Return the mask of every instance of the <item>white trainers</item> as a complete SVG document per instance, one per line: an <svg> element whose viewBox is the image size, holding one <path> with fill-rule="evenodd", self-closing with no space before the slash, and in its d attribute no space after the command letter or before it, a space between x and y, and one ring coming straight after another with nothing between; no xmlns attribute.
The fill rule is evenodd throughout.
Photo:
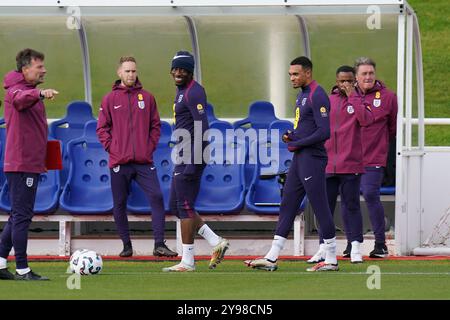
<svg viewBox="0 0 450 320"><path fill-rule="evenodd" d="M209 269L214 269L224 258L224 256L229 247L229 242L225 238L221 238L220 242L213 249L210 262L209 265Z"/></svg>
<svg viewBox="0 0 450 320"><path fill-rule="evenodd" d="M251 260L247 260L243 262L249 267L253 267L251 268L258 269L268 271L276 271L278 267L276 261L274 262L269 260L265 258L257 258L259 259Z"/></svg>
<svg viewBox="0 0 450 320"><path fill-rule="evenodd" d="M351 262L352 263L363 263L363 259L362 255L360 251L360 245L361 243L357 241L353 241L351 242L352 246L350 254Z"/></svg>
<svg viewBox="0 0 450 320"><path fill-rule="evenodd" d="M338 264L328 264L324 262L321 262L317 264L310 268L307 268L306 271L311 272L331 271L338 271L339 269Z"/></svg>
<svg viewBox="0 0 450 320"><path fill-rule="evenodd" d="M163 268L162 271L165 272L188 272L195 271L195 265L193 266L188 265L181 262L179 264L169 267Z"/></svg>
<svg viewBox="0 0 450 320"><path fill-rule="evenodd" d="M309 259L306 262L310 264L316 264L325 261L326 253L325 248L325 244L320 244L318 252Z"/></svg>

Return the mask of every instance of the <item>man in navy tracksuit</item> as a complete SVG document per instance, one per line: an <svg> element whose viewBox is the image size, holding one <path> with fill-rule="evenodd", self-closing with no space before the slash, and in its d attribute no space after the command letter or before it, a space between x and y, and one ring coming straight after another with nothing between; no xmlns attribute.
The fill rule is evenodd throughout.
<svg viewBox="0 0 450 320"><path fill-rule="evenodd" d="M294 153L292 163L289 169L281 203L279 218L272 246L269 252L262 258L245 262L248 266L269 271L277 270L276 262L285 243L299 209L299 205L306 194L322 229L325 246L325 261L319 263L306 271L338 271L336 255L335 227L328 203L326 191L325 174L325 168L327 164L327 155L324 146L325 141L330 137L330 127L329 118L330 104L326 92L312 78L312 62L306 57L298 57L292 61L289 70L290 79L294 89L302 88L297 97L295 111L294 130L283 137L284 141L288 143L288 149Z"/></svg>
<svg viewBox="0 0 450 320"><path fill-rule="evenodd" d="M352 263L362 263L362 255L359 247L363 240L363 233L362 216L360 206L360 184L361 176L364 172L362 140L362 128L369 125L374 121L370 106L362 101L355 91L355 72L352 66L340 66L336 72L336 85L332 90L330 97L331 110L330 115L330 125L331 135L325 144L328 157L328 163L326 169L327 181L327 193L332 214L335 208L338 194L341 198L341 213L343 218L345 231L350 247L349 253ZM325 259L325 245L319 229L320 241L319 250L307 263L317 263Z"/></svg>
<svg viewBox="0 0 450 320"><path fill-rule="evenodd" d="M33 272L28 266L27 253L28 231L34 213L33 211L40 174L47 171L46 166L46 159L47 135L48 131L44 99L54 99L58 92L53 89L38 89L38 85L44 82L46 71L44 64L44 54L31 49L24 49L16 55L17 69L6 74L4 79L5 97L6 141L4 168L9 188L11 207L10 217L3 230L0 240L0 280L50 280ZM11 274L7 268L7 258L12 248L14 248L16 263L16 275Z"/></svg>
<svg viewBox="0 0 450 320"><path fill-rule="evenodd" d="M194 57L187 51L178 51L172 60L171 67L171 74L177 87L177 91L173 107L175 126L174 136L180 136L174 149L176 161L172 179L170 201L171 210L181 221L181 230L183 251L181 263L162 269L167 272L183 272L195 270L194 247L195 232L202 236L213 247L212 256L208 268L213 269L222 261L229 246L229 242L215 234L204 222L194 208L195 203L200 187L201 177L207 161L203 158L203 152L208 143L202 138L209 127L205 108L207 104L205 89L193 79L194 63Z"/></svg>
<svg viewBox="0 0 450 320"><path fill-rule="evenodd" d="M111 185L113 196L113 213L115 222L124 247L119 256L124 257L132 256L133 252L130 236L126 208L130 185L133 179L137 182L147 195L152 208L152 224L154 232L155 242L153 254L157 256L165 256L172 257L178 254L172 251L164 244L165 216L163 198L158 179L156 169L153 163L153 155L160 137L160 119L154 95L143 89L137 77L136 59L130 56L120 58L117 74L121 78L114 83L112 92L108 93L102 100L97 128L97 134L100 141L109 155L109 165L111 172Z"/></svg>

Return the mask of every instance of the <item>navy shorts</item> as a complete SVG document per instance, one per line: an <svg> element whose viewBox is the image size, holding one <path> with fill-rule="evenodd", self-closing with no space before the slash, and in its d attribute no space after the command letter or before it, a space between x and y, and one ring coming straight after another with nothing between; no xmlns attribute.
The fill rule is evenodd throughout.
<svg viewBox="0 0 450 320"><path fill-rule="evenodd" d="M196 215L195 208L195 202L200 189L201 178L204 169L204 165L196 165L195 173L191 176L186 176L183 174L186 165L177 165L174 169L171 186L170 199L169 201L171 213L181 219L192 218Z"/></svg>

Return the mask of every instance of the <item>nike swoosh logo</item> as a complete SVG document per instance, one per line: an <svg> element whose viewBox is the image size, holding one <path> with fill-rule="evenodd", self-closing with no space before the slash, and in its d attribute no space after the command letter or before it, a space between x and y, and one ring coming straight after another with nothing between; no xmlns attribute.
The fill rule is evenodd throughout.
<svg viewBox="0 0 450 320"><path fill-rule="evenodd" d="M307 181L313 177L311 176L307 177L305 177L304 180Z"/></svg>
<svg viewBox="0 0 450 320"><path fill-rule="evenodd" d="M155 167L151 167L150 170L155 170Z"/></svg>
<svg viewBox="0 0 450 320"><path fill-rule="evenodd" d="M176 172L175 171L174 176L181 174L181 172Z"/></svg>
<svg viewBox="0 0 450 320"><path fill-rule="evenodd" d="M112 107L115 109L117 109L123 106L121 105L117 105Z"/></svg>

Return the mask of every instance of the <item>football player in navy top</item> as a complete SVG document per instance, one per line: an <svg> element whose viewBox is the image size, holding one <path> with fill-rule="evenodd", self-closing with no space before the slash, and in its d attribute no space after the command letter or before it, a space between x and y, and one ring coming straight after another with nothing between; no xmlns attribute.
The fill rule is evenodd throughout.
<svg viewBox="0 0 450 320"><path fill-rule="evenodd" d="M324 89L312 78L312 62L306 57L301 56L293 60L290 65L289 72L290 80L294 89L301 89L297 97L295 111L294 130L285 134L282 140L288 144L288 148L293 154L293 160L288 173L281 203L279 217L271 250L262 258L244 261L250 267L271 271L277 270L277 260L293 224L295 217L299 211L300 204L306 193L322 230L326 251L326 259L306 271L338 271L338 266L336 256L335 226L328 203L326 189L325 169L327 164L327 155L324 145L325 141L330 137L330 125L329 118L330 104L328 96Z"/></svg>
<svg viewBox="0 0 450 320"><path fill-rule="evenodd" d="M172 212L180 218L181 222L182 246L183 246L182 259L179 264L163 269L163 271L174 272L195 271L194 246L195 231L201 235L213 248L212 256L208 268L213 269L222 261L229 246L229 242L215 234L204 222L194 208L195 203L200 187L201 177L207 161L203 158L203 152L208 143L202 139L209 127L205 109L207 102L206 94L204 88L192 78L195 64L193 56L188 51L178 51L173 59L171 66L171 74L177 87L177 91L174 103L175 136L180 135L174 148L176 161L172 179L170 199L170 207Z"/></svg>

